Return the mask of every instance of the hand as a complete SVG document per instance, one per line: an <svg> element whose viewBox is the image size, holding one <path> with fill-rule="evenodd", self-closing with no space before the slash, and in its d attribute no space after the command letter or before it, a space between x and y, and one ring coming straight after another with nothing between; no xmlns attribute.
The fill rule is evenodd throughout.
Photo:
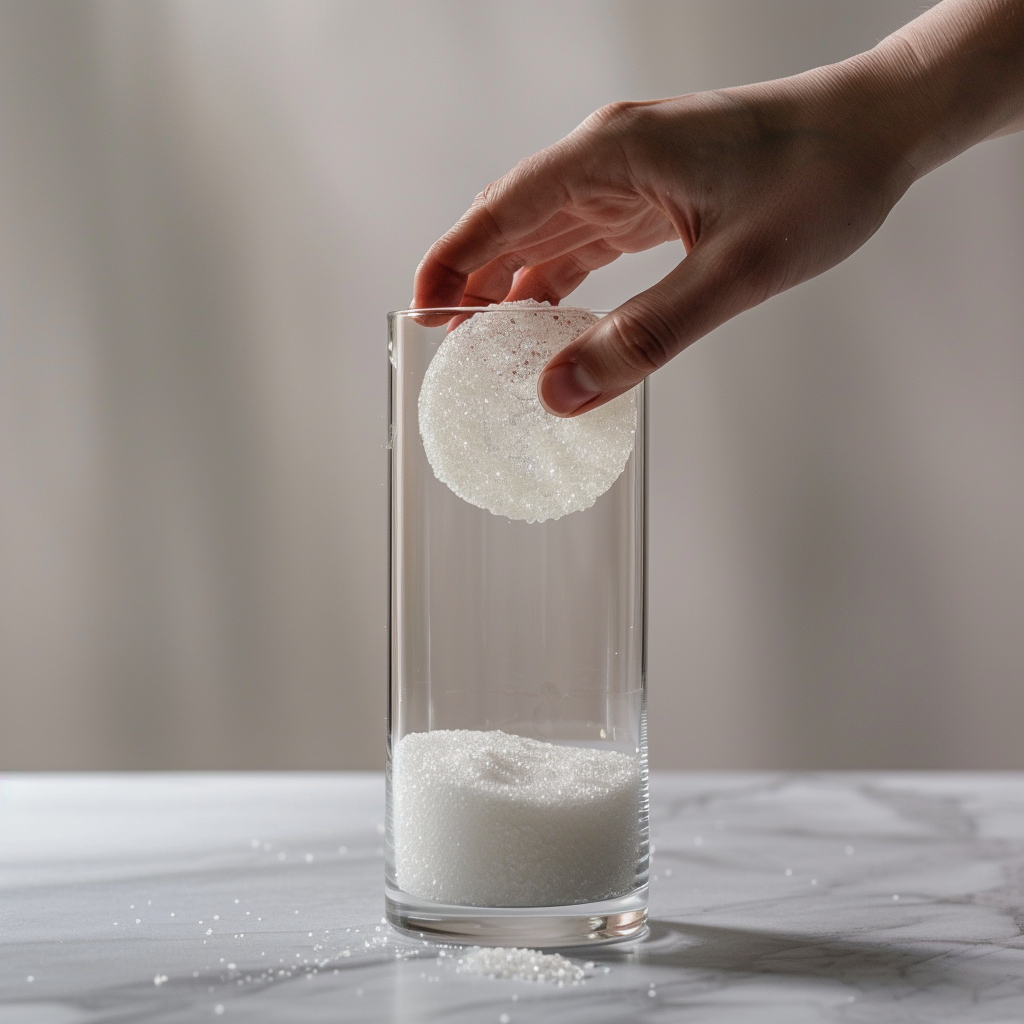
<svg viewBox="0 0 1024 1024"><path fill-rule="evenodd" d="M666 278L625 303L556 357L541 376L540 397L551 413L566 415L586 411L626 391L694 341L734 315L838 263L870 237L913 178L890 153L880 153L869 129L850 132L858 120L851 97L821 103L824 82L801 79L653 102L617 104L597 112L562 142L523 162L485 191L455 228L432 248L416 276L416 306L473 305L527 298L560 302L591 272L627 252L636 252L678 237L689 254Z"/></svg>
<svg viewBox="0 0 1024 1024"><path fill-rule="evenodd" d="M916 177L1020 114L1005 96L1020 97L1020 75L1011 69L1001 84L990 74L1000 116L982 102L972 118L960 108L958 83L1001 46L1022 48L1021 3L948 0L867 54L785 80L646 103L619 103L600 110L559 143L526 160L487 188L455 227L430 249L416 273L415 308L473 305L528 298L559 302L593 270L629 253L679 237L688 255L666 278L622 305L553 358L539 379L540 401L557 416L579 414L618 396L725 320L837 264L866 242ZM1007 11L1018 35L1006 41Z"/></svg>

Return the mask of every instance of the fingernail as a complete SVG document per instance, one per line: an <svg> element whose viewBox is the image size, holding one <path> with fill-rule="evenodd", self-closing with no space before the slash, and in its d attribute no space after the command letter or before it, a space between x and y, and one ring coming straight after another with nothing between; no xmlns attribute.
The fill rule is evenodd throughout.
<svg viewBox="0 0 1024 1024"><path fill-rule="evenodd" d="M550 368L541 375L538 388L540 400L547 410L554 415L568 416L601 394L601 389L587 368L579 362L569 361Z"/></svg>

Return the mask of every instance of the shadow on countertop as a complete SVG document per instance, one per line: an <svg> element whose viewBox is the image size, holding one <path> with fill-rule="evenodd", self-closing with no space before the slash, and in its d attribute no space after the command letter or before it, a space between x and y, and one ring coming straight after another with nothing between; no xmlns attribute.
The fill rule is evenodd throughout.
<svg viewBox="0 0 1024 1024"><path fill-rule="evenodd" d="M787 933L652 920L648 937L630 947L608 947L588 953L591 959L605 963L628 962L678 970L725 972L731 975L800 977L838 982L867 990L905 984L910 989L933 988L944 985L982 987L992 983L1001 971L985 957L977 958L977 943L961 944L947 940L933 942L922 940L916 943L857 940L818 934ZM960 959L959 952L968 953L968 946L974 953L970 960ZM991 943L992 951L1004 948L998 943Z"/></svg>

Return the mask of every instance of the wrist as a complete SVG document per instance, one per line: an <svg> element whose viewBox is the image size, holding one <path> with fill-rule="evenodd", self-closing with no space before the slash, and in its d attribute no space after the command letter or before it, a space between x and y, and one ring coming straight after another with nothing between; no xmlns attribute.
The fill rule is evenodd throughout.
<svg viewBox="0 0 1024 1024"><path fill-rule="evenodd" d="M947 0L883 40L875 48L835 66L836 73L846 82L855 102L878 124L878 146L904 164L913 181L984 139L1013 126L1024 113L1024 0Z"/></svg>

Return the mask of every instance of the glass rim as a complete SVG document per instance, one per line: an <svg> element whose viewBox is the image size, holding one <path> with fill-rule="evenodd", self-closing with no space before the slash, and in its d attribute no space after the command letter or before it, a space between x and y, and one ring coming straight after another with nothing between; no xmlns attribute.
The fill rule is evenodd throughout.
<svg viewBox="0 0 1024 1024"><path fill-rule="evenodd" d="M414 308L389 311L387 315L389 320L405 317L410 318L429 315L434 316L453 316L483 312L498 313L553 313L561 311L580 311L587 312L599 317L608 315L612 310L570 305L527 307L508 304L497 304L485 306L465 306Z"/></svg>

